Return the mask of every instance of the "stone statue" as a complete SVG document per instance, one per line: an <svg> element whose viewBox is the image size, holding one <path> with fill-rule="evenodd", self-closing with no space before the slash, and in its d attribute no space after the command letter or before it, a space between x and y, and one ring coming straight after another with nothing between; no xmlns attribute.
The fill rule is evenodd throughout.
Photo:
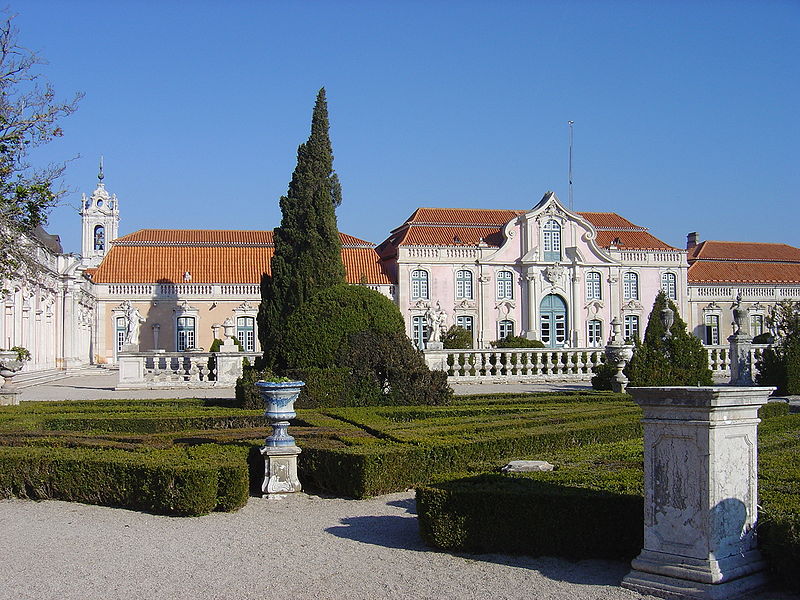
<svg viewBox="0 0 800 600"><path fill-rule="evenodd" d="M138 345L139 343L140 326L146 320L137 309L128 301L126 301L126 325L124 343L126 345Z"/></svg>
<svg viewBox="0 0 800 600"><path fill-rule="evenodd" d="M732 310L733 314L733 335L749 335L749 311L746 309L741 307L741 300L742 302L741 294L738 294Z"/></svg>
<svg viewBox="0 0 800 600"><path fill-rule="evenodd" d="M426 315L430 332L429 341L434 342L440 342L442 334L445 330L446 314L441 308L438 300L435 309L429 309Z"/></svg>

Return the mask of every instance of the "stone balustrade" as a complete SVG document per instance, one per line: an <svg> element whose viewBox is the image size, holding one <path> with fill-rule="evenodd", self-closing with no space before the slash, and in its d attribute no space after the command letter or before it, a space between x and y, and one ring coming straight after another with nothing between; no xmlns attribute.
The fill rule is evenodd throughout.
<svg viewBox="0 0 800 600"><path fill-rule="evenodd" d="M521 349L446 350L431 350L424 352L428 368L447 371L449 382L509 381L589 381L593 374L592 370L603 362L604 348L585 348L537 349L525 348Z"/></svg>
<svg viewBox="0 0 800 600"><path fill-rule="evenodd" d="M726 344L724 345L708 345L704 347L708 355L708 363L713 375L721 377L730 375L730 346ZM764 350L769 345L763 344L753 344L750 350L750 363L753 375L757 374L756 362L761 356Z"/></svg>
<svg viewBox="0 0 800 600"><path fill-rule="evenodd" d="M242 352L179 352L146 351L142 352L120 352L119 357L119 380L116 389L198 388L229 387L235 386L236 380L242 373L242 360L246 357L252 362L261 354Z"/></svg>

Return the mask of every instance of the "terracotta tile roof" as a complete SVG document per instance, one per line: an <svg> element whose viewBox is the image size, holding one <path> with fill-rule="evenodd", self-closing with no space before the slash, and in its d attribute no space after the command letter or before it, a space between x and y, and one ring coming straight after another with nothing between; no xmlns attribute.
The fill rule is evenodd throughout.
<svg viewBox="0 0 800 600"><path fill-rule="evenodd" d="M490 246L499 246L502 242L502 226L525 212L521 210L485 209L418 208L404 224L393 230L389 238L378 249L385 258L392 255L392 247L420 245L453 246L453 240L456 236L461 243L471 245L477 244L481 239ZM615 238L619 238L622 244L620 248L635 249L678 250L649 233L647 228L636 225L616 213L594 212L579 213L598 230L597 243L602 247L609 247Z"/></svg>
<svg viewBox="0 0 800 600"><path fill-rule="evenodd" d="M700 260L691 264L688 270L688 279L690 284L713 283L745 283L749 284L800 283L800 263L737 262L731 261L712 261Z"/></svg>
<svg viewBox="0 0 800 600"><path fill-rule="evenodd" d="M93 282L98 283L153 283L161 281L183 282L183 272L190 271L193 283L260 283L261 273L270 272L270 261L274 251L271 243L272 231L154 230L142 230L116 240L98 268L93 270ZM363 275L367 283L388 284L393 282L381 268L378 255L370 243L345 234L340 234L343 244L342 255L349 283L360 283Z"/></svg>
<svg viewBox="0 0 800 600"><path fill-rule="evenodd" d="M607 248L613 244L622 250L628 249L669 250L679 250L662 241L646 231L599 230L596 239L599 246ZM618 238L619 241L615 243Z"/></svg>
<svg viewBox="0 0 800 600"><path fill-rule="evenodd" d="M164 229L142 229L112 241L116 245L165 244L188 245L238 245L269 246L273 244L273 230L186 230ZM340 241L344 247L374 247L372 243L340 232Z"/></svg>
<svg viewBox="0 0 800 600"><path fill-rule="evenodd" d="M614 230L629 230L646 231L646 228L636 225L616 213L610 212L579 212L577 213L586 219L599 230L607 229Z"/></svg>
<svg viewBox="0 0 800 600"><path fill-rule="evenodd" d="M736 261L740 260L755 261L788 262L800 262L800 249L785 244L745 242L703 241L692 249L689 256L689 260L727 260Z"/></svg>
<svg viewBox="0 0 800 600"><path fill-rule="evenodd" d="M467 225L471 226L504 225L526 211L503 209L470 209L448 208L418 208L405 223L440 225Z"/></svg>

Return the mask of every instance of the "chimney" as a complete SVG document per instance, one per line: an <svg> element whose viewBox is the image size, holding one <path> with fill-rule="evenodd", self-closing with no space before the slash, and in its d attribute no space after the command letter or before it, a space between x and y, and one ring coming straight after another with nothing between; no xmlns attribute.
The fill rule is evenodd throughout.
<svg viewBox="0 0 800 600"><path fill-rule="evenodd" d="M699 236L698 232L691 232L687 234L687 238L686 249L690 250L699 244Z"/></svg>

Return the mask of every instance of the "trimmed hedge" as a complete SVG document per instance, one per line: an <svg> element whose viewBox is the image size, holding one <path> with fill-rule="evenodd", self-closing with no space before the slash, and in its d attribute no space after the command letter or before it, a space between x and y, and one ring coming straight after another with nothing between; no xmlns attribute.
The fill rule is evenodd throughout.
<svg viewBox="0 0 800 600"><path fill-rule="evenodd" d="M592 446L588 445L565 452L544 452L528 455L548 460L557 466L557 470L544 473L516 474L485 473L477 476L449 476L451 480L418 486L417 503L421 534L430 545L453 551L544 554L580 558L631 558L641 549L643 525L643 452L641 439ZM786 403L771 403L762 407L759 415L763 420L759 428L759 544L774 574L792 589L800 590L800 573L796 568L800 561L800 465L796 459L800 446L800 415L789 415Z"/></svg>
<svg viewBox="0 0 800 600"><path fill-rule="evenodd" d="M93 450L82 448L7 447L0 449L0 497L16 497L36 499L55 499L143 510L159 514L182 516L202 515L214 510L233 511L245 505L248 495L248 475L245 451L217 446L201 446L184 451L179 449L169 451L129 452L118 450Z"/></svg>

